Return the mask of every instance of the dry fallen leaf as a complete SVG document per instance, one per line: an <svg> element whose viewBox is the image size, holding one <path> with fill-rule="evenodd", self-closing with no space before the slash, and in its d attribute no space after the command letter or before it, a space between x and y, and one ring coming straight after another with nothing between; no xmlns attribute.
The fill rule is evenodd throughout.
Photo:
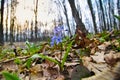
<svg viewBox="0 0 120 80"><path fill-rule="evenodd" d="M96 47L93 47L91 50L90 54L95 54L96 50Z"/></svg>
<svg viewBox="0 0 120 80"><path fill-rule="evenodd" d="M106 52L103 51L101 52L96 52L95 55L91 55L91 56L93 60L94 61L98 63L102 63L105 62L104 57L104 53Z"/></svg>
<svg viewBox="0 0 120 80"><path fill-rule="evenodd" d="M55 80L65 80L65 77L63 75L59 75Z"/></svg>
<svg viewBox="0 0 120 80"><path fill-rule="evenodd" d="M107 64L112 65L116 63L116 57L114 56L115 52L113 51L112 51L108 54L106 54L104 58Z"/></svg>
<svg viewBox="0 0 120 80"><path fill-rule="evenodd" d="M104 43L98 46L98 49L102 50L106 50L106 48L110 45L112 44L109 42L104 42Z"/></svg>

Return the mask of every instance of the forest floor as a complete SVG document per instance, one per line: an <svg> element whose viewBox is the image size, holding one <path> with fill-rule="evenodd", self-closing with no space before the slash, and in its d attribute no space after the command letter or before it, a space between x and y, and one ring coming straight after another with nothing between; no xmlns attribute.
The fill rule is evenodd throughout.
<svg viewBox="0 0 120 80"><path fill-rule="evenodd" d="M113 65L117 63L120 58L120 31L115 30L110 32L105 31L97 34L88 34L87 36L83 37L79 35L80 36L77 36L82 38L80 39L76 37L71 39L72 38L66 37L67 38L63 39L63 42L58 44L59 45L50 46L50 42L45 42L31 43L27 41L26 42L22 42L14 43L14 45L9 45L9 43L5 43L5 46L1 47L0 54L0 80L80 80L83 78L87 77L94 76L105 71L106 70L110 70L113 66ZM98 79L93 79L96 80Z"/></svg>

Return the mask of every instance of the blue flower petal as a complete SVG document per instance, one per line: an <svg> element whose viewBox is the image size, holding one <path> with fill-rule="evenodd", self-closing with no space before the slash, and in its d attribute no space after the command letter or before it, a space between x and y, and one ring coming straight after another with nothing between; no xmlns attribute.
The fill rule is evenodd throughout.
<svg viewBox="0 0 120 80"><path fill-rule="evenodd" d="M58 26L54 28L54 34L52 38L51 39L51 43L50 43L52 47L54 44L54 43L59 44L61 41L62 43L62 31L64 31L64 27L62 26Z"/></svg>

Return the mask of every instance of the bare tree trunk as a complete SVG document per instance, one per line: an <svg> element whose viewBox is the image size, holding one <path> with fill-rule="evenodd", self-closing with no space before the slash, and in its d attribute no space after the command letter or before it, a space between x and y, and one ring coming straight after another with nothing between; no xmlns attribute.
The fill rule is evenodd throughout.
<svg viewBox="0 0 120 80"><path fill-rule="evenodd" d="M17 24L17 32L16 41L19 41L19 36L20 34L19 29L20 31L20 26L21 25Z"/></svg>
<svg viewBox="0 0 120 80"><path fill-rule="evenodd" d="M17 0L11 0L11 9L10 22L10 43L12 46L14 39L14 29L13 31L15 19L16 18L15 15L15 9L18 3Z"/></svg>
<svg viewBox="0 0 120 80"><path fill-rule="evenodd" d="M100 33L103 29L103 27L101 23L102 21L100 11L100 7L98 1L95 0L97 8L98 15L99 23L98 22L99 26L99 31Z"/></svg>
<svg viewBox="0 0 120 80"><path fill-rule="evenodd" d="M65 15L66 19L66 23L68 27L68 32L70 33L68 33L71 37L72 35L69 23L69 21L67 13L67 9L65 4L65 0L61 1L62 0L58 0L58 3L55 4L59 5L58 8L64 7L62 9ZM59 10L59 12L60 12L60 11Z"/></svg>
<svg viewBox="0 0 120 80"><path fill-rule="evenodd" d="M94 28L95 33L97 33L97 26L95 21L96 19L95 18L95 14L93 9L91 0L87 0L90 10L92 17Z"/></svg>
<svg viewBox="0 0 120 80"><path fill-rule="evenodd" d="M11 0L11 9L10 22L10 43L12 46L13 42L13 37L14 39L13 34L14 21L14 3L13 5L14 1L15 0Z"/></svg>
<svg viewBox="0 0 120 80"><path fill-rule="evenodd" d="M100 7L102 16L101 15L103 22L103 30L107 29L106 28L106 25L104 13L104 8L103 7L102 0L99 0Z"/></svg>
<svg viewBox="0 0 120 80"><path fill-rule="evenodd" d="M38 30L37 23L37 18L38 6L38 0L34 0L36 1L35 6L34 15L35 13L35 37L37 40L37 35L38 31L37 28Z"/></svg>
<svg viewBox="0 0 120 80"><path fill-rule="evenodd" d="M111 10L112 22L113 26L111 26L117 29L116 23L117 24L115 20L115 17L112 15L115 15L114 9L115 10L114 0L111 0ZM112 30L112 29L111 28L111 30Z"/></svg>
<svg viewBox="0 0 120 80"><path fill-rule="evenodd" d="M79 14L75 6L75 4L74 0L68 0L72 11L72 14L76 23L77 26L75 27L78 28L84 33L88 33L88 32L85 27L85 26L79 16Z"/></svg>
<svg viewBox="0 0 120 80"><path fill-rule="evenodd" d="M1 0L1 16L0 29L0 46L4 45L4 40L3 27L3 20L4 8L4 0Z"/></svg>
<svg viewBox="0 0 120 80"><path fill-rule="evenodd" d="M105 15L106 22L106 26L107 30L110 30L110 26L109 22L108 11L107 12L108 8L106 5L104 9L106 10L104 10L105 12L104 16Z"/></svg>
<svg viewBox="0 0 120 80"><path fill-rule="evenodd" d="M109 9L109 19L110 29L112 27L112 23L111 14L111 4L110 6L111 0L108 1ZM112 5L113 5L113 4L112 3Z"/></svg>
<svg viewBox="0 0 120 80"><path fill-rule="evenodd" d="M117 4L118 14L120 17L120 0L117 0ZM120 30L120 22L119 20L118 27Z"/></svg>
<svg viewBox="0 0 120 80"><path fill-rule="evenodd" d="M33 34L33 20L31 23L31 40L34 39Z"/></svg>
<svg viewBox="0 0 120 80"><path fill-rule="evenodd" d="M8 2L9 4L8 0L7 1L7 9L6 22L6 41L8 41L8 21L9 11L9 7Z"/></svg>
<svg viewBox="0 0 120 80"><path fill-rule="evenodd" d="M69 31L70 36L72 36L71 30L70 27L68 18L66 6L65 7L65 2L63 2L64 11L65 17L66 15L66 20Z"/></svg>

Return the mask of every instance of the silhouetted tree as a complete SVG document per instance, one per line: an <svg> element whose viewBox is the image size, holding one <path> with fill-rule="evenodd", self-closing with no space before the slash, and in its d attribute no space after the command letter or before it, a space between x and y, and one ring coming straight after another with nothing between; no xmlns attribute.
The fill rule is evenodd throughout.
<svg viewBox="0 0 120 80"><path fill-rule="evenodd" d="M70 36L72 36L71 29L70 30L69 20L68 18L67 9L65 4L65 0L61 3L63 3L64 11L65 17L66 15L66 20L69 31Z"/></svg>
<svg viewBox="0 0 120 80"><path fill-rule="evenodd" d="M117 4L118 14L120 17L120 0L117 0ZM118 25L118 26L120 30L120 21Z"/></svg>
<svg viewBox="0 0 120 80"><path fill-rule="evenodd" d="M4 45L4 40L3 27L3 19L4 7L4 0L1 0L1 16L0 29L0 46Z"/></svg>
<svg viewBox="0 0 120 80"><path fill-rule="evenodd" d="M76 23L77 26L75 27L78 28L84 33L88 33L88 32L85 27L85 26L79 16L79 14L76 8L74 0L68 0L72 11L72 14Z"/></svg>
<svg viewBox="0 0 120 80"><path fill-rule="evenodd" d="M99 0L99 4L101 12L102 21L104 21L100 24L104 24L102 26L102 30L105 30L106 28L106 23L105 18L103 5L102 0ZM98 15L100 15L99 13Z"/></svg>
<svg viewBox="0 0 120 80"><path fill-rule="evenodd" d="M31 31L30 29L31 33L31 40L34 39L33 34L33 21L31 21Z"/></svg>
<svg viewBox="0 0 120 80"><path fill-rule="evenodd" d="M92 1L91 0L87 0L89 8L90 8L90 10L92 17L94 28L95 33L97 33L97 27L96 22L95 15L92 5Z"/></svg>
<svg viewBox="0 0 120 80"><path fill-rule="evenodd" d="M18 3L17 0L11 0L11 9L10 22L10 43L12 46L14 39L14 35L13 31L15 19L16 19L15 14L16 7Z"/></svg>
<svg viewBox="0 0 120 80"><path fill-rule="evenodd" d="M6 1L7 5L7 9L6 20L6 33L4 34L6 34L5 38L7 42L8 40L8 22L9 10L9 4L8 0Z"/></svg>
<svg viewBox="0 0 120 80"><path fill-rule="evenodd" d="M35 4L35 8L34 12L35 16L35 38L37 39L38 28L37 25L37 17L38 13L37 15L38 11L38 0L34 0L36 1Z"/></svg>

